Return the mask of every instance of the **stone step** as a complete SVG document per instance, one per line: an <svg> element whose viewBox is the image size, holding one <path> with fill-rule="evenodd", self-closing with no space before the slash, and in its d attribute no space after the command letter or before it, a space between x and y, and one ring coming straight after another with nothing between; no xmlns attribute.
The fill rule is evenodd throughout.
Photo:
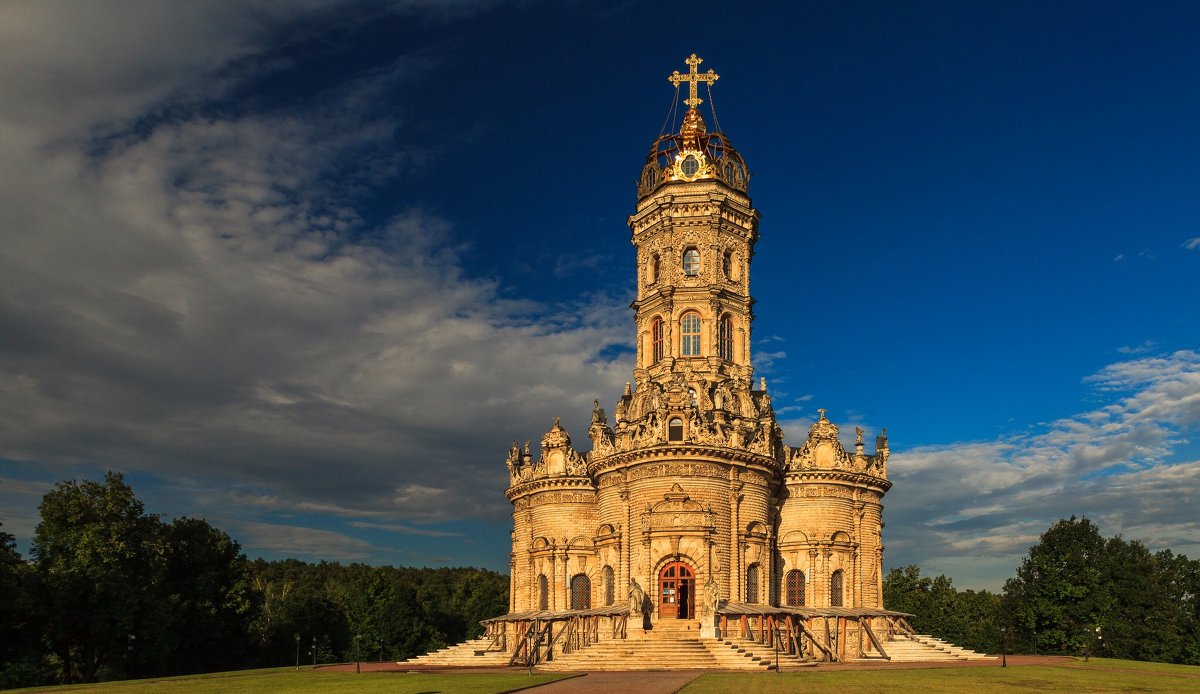
<svg viewBox="0 0 1200 694"><path fill-rule="evenodd" d="M885 643L884 647L891 662L917 662L995 659L989 656L955 646L944 641L927 635L916 635L911 637L904 635L896 635L893 640ZM876 661L879 659L857 659L861 661Z"/></svg>
<svg viewBox="0 0 1200 694"><path fill-rule="evenodd" d="M543 671L588 671L687 670L707 669L761 671L775 669L776 655L771 646L739 637L732 637L719 640L700 637L698 629L691 629L688 622L664 624L655 629L631 631L627 639L605 639L567 654L556 652L553 659L538 666ZM897 636L883 645L892 662L910 662L992 660L997 658L958 647L929 635ZM489 638L480 638L453 645L432 653L416 657L402 663L448 667L506 666L512 654L486 650L491 642ZM780 667L786 669L812 665L816 662L780 653L778 657ZM878 658L865 658L860 661L879 662Z"/></svg>
<svg viewBox="0 0 1200 694"><path fill-rule="evenodd" d="M655 639L613 640L602 641L568 654L556 654L554 659L539 666L539 670L552 671L611 670L672 670L719 669L721 664L698 638L667 638L661 633Z"/></svg>
<svg viewBox="0 0 1200 694"><path fill-rule="evenodd" d="M510 658L510 654L498 651L486 651L491 642L490 638L479 638L453 645L434 652L408 659L399 664L436 665L459 667L501 666L507 665Z"/></svg>

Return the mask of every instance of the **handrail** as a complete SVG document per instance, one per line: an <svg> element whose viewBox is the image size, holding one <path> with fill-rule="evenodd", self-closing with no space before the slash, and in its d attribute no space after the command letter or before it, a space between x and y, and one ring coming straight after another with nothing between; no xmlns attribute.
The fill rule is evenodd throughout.
<svg viewBox="0 0 1200 694"><path fill-rule="evenodd" d="M573 617L568 619L564 629L560 630L558 636L553 638L549 645L551 652L553 648L560 640L563 640L563 647L562 652L567 653L571 651L571 644L570 640L574 633L576 628L578 617Z"/></svg>
<svg viewBox="0 0 1200 694"><path fill-rule="evenodd" d="M537 620L531 622L519 639L517 645L509 662L509 665L527 665L532 666L532 658L530 655L530 645L532 638L532 634L538 627ZM521 660L521 656L524 651L525 658Z"/></svg>
<svg viewBox="0 0 1200 694"><path fill-rule="evenodd" d="M627 639L627 629L628 615L616 615L611 618L612 622L613 640L618 638Z"/></svg>
<svg viewBox="0 0 1200 694"><path fill-rule="evenodd" d="M501 624L499 629L492 629L493 633L493 637L491 641L483 652L490 652L494 650L499 651L506 652L506 628Z"/></svg>
<svg viewBox="0 0 1200 694"><path fill-rule="evenodd" d="M799 622L798 625L808 638L810 642L823 651L827 655L829 662L838 662L839 659L831 648L827 645L821 642L817 637L803 622Z"/></svg>
<svg viewBox="0 0 1200 694"><path fill-rule="evenodd" d="M860 622L861 626L880 655L883 659L891 660L891 657L888 655L881 642L874 633L868 620Z"/></svg>

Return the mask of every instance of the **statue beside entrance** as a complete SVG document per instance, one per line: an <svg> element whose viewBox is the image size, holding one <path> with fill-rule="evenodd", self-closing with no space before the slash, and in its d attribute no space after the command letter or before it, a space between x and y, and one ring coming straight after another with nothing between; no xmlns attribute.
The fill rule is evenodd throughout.
<svg viewBox="0 0 1200 694"><path fill-rule="evenodd" d="M640 615L644 613L643 603L646 595L636 580L631 578L629 592L629 615L632 616Z"/></svg>
<svg viewBox="0 0 1200 694"><path fill-rule="evenodd" d="M715 617L719 606L719 585L715 577L710 575L709 579L705 586L705 595L703 617Z"/></svg>

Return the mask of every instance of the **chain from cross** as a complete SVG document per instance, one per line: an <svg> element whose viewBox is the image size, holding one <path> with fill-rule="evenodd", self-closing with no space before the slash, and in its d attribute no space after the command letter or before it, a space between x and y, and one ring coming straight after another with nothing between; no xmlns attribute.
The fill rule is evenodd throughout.
<svg viewBox="0 0 1200 694"><path fill-rule="evenodd" d="M710 85L720 77L711 69L702 74L698 72L698 66L703 60L693 53L685 62L690 66L690 72L685 75L676 70L667 80L677 87L684 81L689 82L689 97L684 103L693 108L704 102L698 97L698 83L704 82Z"/></svg>

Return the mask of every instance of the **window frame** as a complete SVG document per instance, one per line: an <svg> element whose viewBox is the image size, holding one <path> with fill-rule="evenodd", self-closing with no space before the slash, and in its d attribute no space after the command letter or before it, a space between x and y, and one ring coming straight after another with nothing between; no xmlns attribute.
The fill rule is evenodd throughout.
<svg viewBox="0 0 1200 694"><path fill-rule="evenodd" d="M805 606L805 576L804 572L798 569L791 569L785 575L785 598L787 606L797 607L801 607Z"/></svg>
<svg viewBox="0 0 1200 694"><path fill-rule="evenodd" d="M683 251L681 264L684 276L689 277L696 277L700 275L701 269L701 257L698 248L694 246L689 246Z"/></svg>
<svg viewBox="0 0 1200 694"><path fill-rule="evenodd" d="M591 608L591 582L589 577L584 573L578 573L571 577L569 586L570 588L569 609L574 610L585 610Z"/></svg>
<svg viewBox="0 0 1200 694"><path fill-rule="evenodd" d="M731 362L734 361L733 354L733 322L732 318L729 314L725 314L721 318L718 325L718 352L721 359Z"/></svg>
<svg viewBox="0 0 1200 694"><path fill-rule="evenodd" d="M661 317L653 317L651 325L651 341L652 339L651 363L658 363L663 359L664 335L664 322Z"/></svg>
<svg viewBox="0 0 1200 694"><path fill-rule="evenodd" d="M755 562L746 567L746 576L745 595L747 604L759 604L759 585L761 569L759 563Z"/></svg>
<svg viewBox="0 0 1200 694"><path fill-rule="evenodd" d="M680 318L680 355L684 357L695 357L702 356L701 336L702 332L702 323L699 312L694 311L687 311Z"/></svg>
<svg viewBox="0 0 1200 694"><path fill-rule="evenodd" d="M684 427L683 418L677 417L671 417L668 421L668 442L682 442L684 439Z"/></svg>

